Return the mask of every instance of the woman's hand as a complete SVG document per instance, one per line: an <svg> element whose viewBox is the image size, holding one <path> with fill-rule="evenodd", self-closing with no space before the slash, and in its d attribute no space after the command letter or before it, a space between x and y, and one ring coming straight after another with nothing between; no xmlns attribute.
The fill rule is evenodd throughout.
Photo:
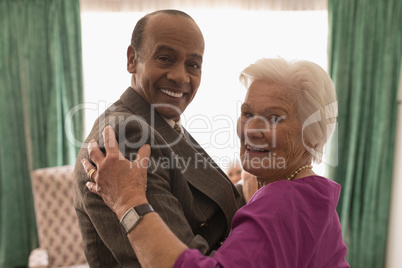
<svg viewBox="0 0 402 268"><path fill-rule="evenodd" d="M117 215L120 220L125 212L132 207L140 205L148 202L146 197L147 179L147 170L150 153L150 145L145 145L140 148L134 162L131 162L124 157L119 150L118 144L112 127L107 126L102 133L104 138L106 152L106 156L103 154L95 140L91 141L88 146L89 156L96 165L96 171L91 174L91 181L88 181L86 185L90 191L102 197L104 201ZM95 167L87 159L83 159L82 163L87 174Z"/></svg>
<svg viewBox="0 0 402 268"><path fill-rule="evenodd" d="M245 171L242 172L243 182L243 193L245 200L247 203L258 189L257 185L257 181L255 176Z"/></svg>

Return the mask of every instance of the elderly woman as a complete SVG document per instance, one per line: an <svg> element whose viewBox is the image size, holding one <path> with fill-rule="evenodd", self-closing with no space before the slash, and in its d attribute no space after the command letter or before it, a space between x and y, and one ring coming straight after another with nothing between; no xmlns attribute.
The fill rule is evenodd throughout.
<svg viewBox="0 0 402 268"><path fill-rule="evenodd" d="M135 217L130 220L138 222L133 229L128 232L128 237L142 265L146 267L330 267L350 267L344 258L347 250L342 238L342 232L336 208L340 192L340 185L330 180L314 174L311 163L320 162L324 146L334 129L336 113L336 97L332 82L326 72L316 64L306 61L288 62L282 59L262 59L251 65L242 72L240 79L248 89L238 122L238 134L241 141L241 158L244 169L257 177L259 189L245 206L238 210L232 222L232 229L230 235L212 257L202 256L199 251L190 249L174 235L159 216L149 208L146 196L147 166L150 153L150 146L146 145L141 148L135 161L122 160L112 128L108 126L104 132L106 158L93 141L89 147L90 156L99 170L93 173L93 166L85 159L83 165L94 181L86 183L89 190L100 195L123 223L128 221L126 212L133 208L144 217Z"/></svg>

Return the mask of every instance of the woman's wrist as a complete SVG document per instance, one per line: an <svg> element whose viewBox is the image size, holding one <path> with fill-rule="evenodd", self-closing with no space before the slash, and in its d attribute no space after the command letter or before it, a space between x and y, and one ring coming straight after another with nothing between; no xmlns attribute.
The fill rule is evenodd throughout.
<svg viewBox="0 0 402 268"><path fill-rule="evenodd" d="M139 206L140 205L149 203L145 195L143 196L135 196L122 203L122 205L118 206L114 209L114 211L117 216L120 221L124 215L127 211L133 207Z"/></svg>

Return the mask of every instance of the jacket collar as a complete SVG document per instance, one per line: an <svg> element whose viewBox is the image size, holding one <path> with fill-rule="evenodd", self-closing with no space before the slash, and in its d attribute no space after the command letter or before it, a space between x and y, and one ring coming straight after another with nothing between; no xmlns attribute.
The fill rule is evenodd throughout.
<svg viewBox="0 0 402 268"><path fill-rule="evenodd" d="M179 134L167 123L165 119L156 112L133 88L129 87L120 98L124 105L136 115L141 117L156 131L155 135L160 134L173 151L178 159L185 161L185 167L183 174L187 181L219 205L224 213L227 220L228 230L230 230L231 220L238 208L236 200L240 199L239 194L234 186L223 172L207 153L187 131L183 128L187 141L181 138Z"/></svg>

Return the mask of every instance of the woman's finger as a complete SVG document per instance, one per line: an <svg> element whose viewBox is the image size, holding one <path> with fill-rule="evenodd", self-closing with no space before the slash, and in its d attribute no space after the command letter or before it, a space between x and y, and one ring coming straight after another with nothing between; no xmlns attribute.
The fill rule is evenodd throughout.
<svg viewBox="0 0 402 268"><path fill-rule="evenodd" d="M102 133L104 140L106 154L112 155L116 155L120 153L118 146L118 143L115 136L115 133L112 127L110 126L106 126Z"/></svg>
<svg viewBox="0 0 402 268"><path fill-rule="evenodd" d="M92 168L96 168L95 166L91 164L89 160L85 158L84 157L81 161L82 164L86 173L88 174L90 170L94 169Z"/></svg>
<svg viewBox="0 0 402 268"><path fill-rule="evenodd" d="M95 140L91 140L88 144L88 152L90 159L94 162L97 167L99 167L99 165L103 160L105 157L103 153L100 149L98 144Z"/></svg>
<svg viewBox="0 0 402 268"><path fill-rule="evenodd" d="M135 162L139 168L138 172L139 172L142 174L146 174L147 172L148 164L151 151L150 145L146 144L140 148L136 157Z"/></svg>
<svg viewBox="0 0 402 268"><path fill-rule="evenodd" d="M91 190L91 192L99 195L97 191L96 183L89 181L86 183L86 187L87 187L90 192Z"/></svg>

